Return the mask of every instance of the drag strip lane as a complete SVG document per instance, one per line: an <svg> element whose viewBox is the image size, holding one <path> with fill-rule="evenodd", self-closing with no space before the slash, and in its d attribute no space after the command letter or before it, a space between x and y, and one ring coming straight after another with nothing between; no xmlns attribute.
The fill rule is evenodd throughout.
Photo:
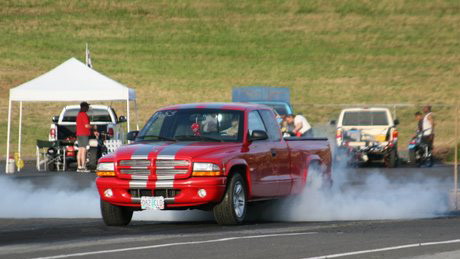
<svg viewBox="0 0 460 259"><path fill-rule="evenodd" d="M93 255L107 254L111 253L126 252L139 250L143 250L160 248L177 246L192 245L212 243L234 241L234 240L253 239L281 237L296 236L317 234L317 232L301 232L299 233L291 233L269 234L264 235L244 236L239 236L223 238L207 240L180 242L161 244L145 246L141 246L124 248L107 250L103 250L77 253L56 255L57 256L39 257L33 259L57 259L61 258L82 257Z"/></svg>
<svg viewBox="0 0 460 259"><path fill-rule="evenodd" d="M383 252L403 249L414 248L428 246L451 244L460 243L460 239L453 239L455 240L450 240L434 242L417 243L413 244L401 245L381 248L375 249L364 250L349 252L319 256L303 258L301 259L320 259L337 258L342 257L359 255L366 254Z"/></svg>

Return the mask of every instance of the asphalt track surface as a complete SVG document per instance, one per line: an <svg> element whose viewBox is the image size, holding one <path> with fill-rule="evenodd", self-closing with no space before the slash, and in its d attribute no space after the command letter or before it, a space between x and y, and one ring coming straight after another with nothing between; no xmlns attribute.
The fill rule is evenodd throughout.
<svg viewBox="0 0 460 259"><path fill-rule="evenodd" d="M34 218L30 219L10 218L0 218L0 258L201 258L291 258L295 259L308 258L460 258L460 214L454 211L427 219L307 222L250 221L240 226L219 226L210 220L173 222L133 221L128 227L106 227L100 218ZM449 180L452 176L453 167L445 165L437 165L429 169L413 169L409 168L387 169L363 168L357 169L355 177L350 180L350 185L359 184L359 175L379 170L391 178L405 178L412 174L421 172L426 176ZM89 186L94 179L94 174L58 173L37 173L30 169L16 175L0 176L19 181L26 179L45 188L52 177L66 177L72 179L76 189Z"/></svg>

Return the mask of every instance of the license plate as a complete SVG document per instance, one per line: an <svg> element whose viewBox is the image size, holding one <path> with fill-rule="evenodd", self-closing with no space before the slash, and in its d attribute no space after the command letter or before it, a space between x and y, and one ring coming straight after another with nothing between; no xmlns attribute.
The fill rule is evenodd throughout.
<svg viewBox="0 0 460 259"><path fill-rule="evenodd" d="M163 210L164 208L164 197L160 196L156 197L147 197L143 196L142 198L141 196L141 209L144 210Z"/></svg>

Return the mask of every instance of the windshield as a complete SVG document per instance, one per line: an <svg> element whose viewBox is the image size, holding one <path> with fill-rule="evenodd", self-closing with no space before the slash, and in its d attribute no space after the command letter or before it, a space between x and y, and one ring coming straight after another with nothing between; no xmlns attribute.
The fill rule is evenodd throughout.
<svg viewBox="0 0 460 259"><path fill-rule="evenodd" d="M112 119L108 110L106 109L102 109L94 108L90 108L87 113L89 117L91 122L112 122ZM73 108L71 109L67 109L64 114L62 121L63 122L76 122L76 117L80 110L79 108Z"/></svg>
<svg viewBox="0 0 460 259"><path fill-rule="evenodd" d="M138 141L146 140L151 141L162 141L166 140L177 141L194 141L241 142L243 134L243 111L207 109L180 109L178 110L168 110L156 112L150 119L138 135L136 139Z"/></svg>
<svg viewBox="0 0 460 259"><path fill-rule="evenodd" d="M344 113L343 118L342 125L345 126L386 126L390 123L388 123L387 113L384 111L350 111Z"/></svg>

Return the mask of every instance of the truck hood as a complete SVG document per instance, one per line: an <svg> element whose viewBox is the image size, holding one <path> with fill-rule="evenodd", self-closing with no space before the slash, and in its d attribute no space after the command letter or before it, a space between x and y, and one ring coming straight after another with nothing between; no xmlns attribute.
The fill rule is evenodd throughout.
<svg viewBox="0 0 460 259"><path fill-rule="evenodd" d="M167 142L147 142L130 144L119 148L116 152L115 156L117 160L140 159L152 159L156 158L171 159L196 159L211 156L216 159L220 154L224 154L241 148L241 143L210 142Z"/></svg>

